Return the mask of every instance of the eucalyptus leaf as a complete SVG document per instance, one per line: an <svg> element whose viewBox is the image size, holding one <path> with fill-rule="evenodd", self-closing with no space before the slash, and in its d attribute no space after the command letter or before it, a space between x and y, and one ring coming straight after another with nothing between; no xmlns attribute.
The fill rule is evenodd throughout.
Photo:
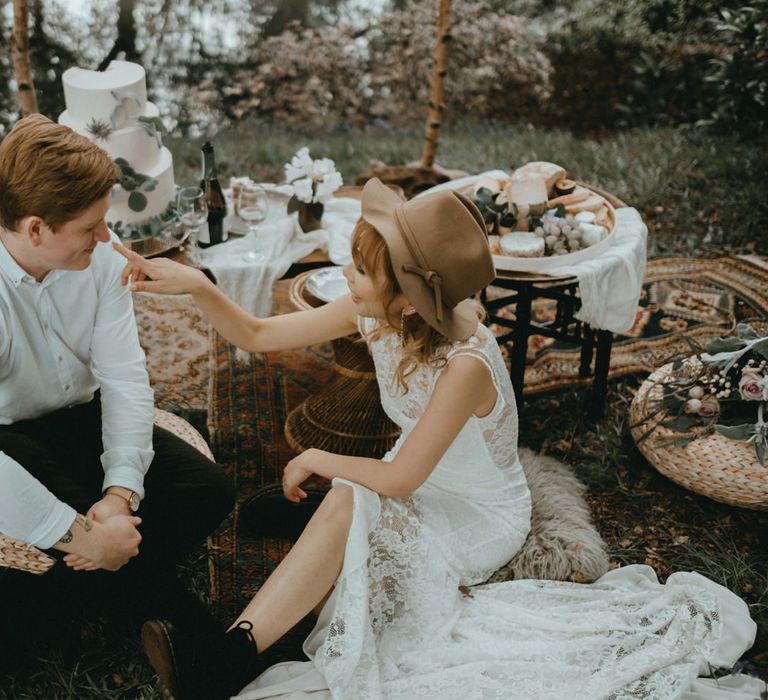
<svg viewBox="0 0 768 700"><path fill-rule="evenodd" d="M692 436L687 436L677 437L664 441L658 444L658 447L677 446L685 446L692 442L696 437L691 435Z"/></svg>
<svg viewBox="0 0 768 700"><path fill-rule="evenodd" d="M752 346L752 350L760 354L763 358L768 359L768 338L763 339L763 340L756 343Z"/></svg>
<svg viewBox="0 0 768 700"><path fill-rule="evenodd" d="M128 199L128 205L131 210L135 212L139 212L143 211L146 207L148 202L147 197L143 193L136 191L132 191Z"/></svg>
<svg viewBox="0 0 768 700"><path fill-rule="evenodd" d="M758 333L748 324L742 323L737 324L737 333L740 338L746 340L750 340L755 339L759 337Z"/></svg>
<svg viewBox="0 0 768 700"><path fill-rule="evenodd" d="M559 218L565 218L566 214L566 209L564 204L560 203L555 208L555 215Z"/></svg>
<svg viewBox="0 0 768 700"><path fill-rule="evenodd" d="M686 432L695 426L701 424L701 419L699 416L687 414L683 414L670 419L668 419L662 422L662 425L667 428L676 432Z"/></svg>
<svg viewBox="0 0 768 700"><path fill-rule="evenodd" d="M739 350L745 346L745 342L741 339L737 337L728 337L715 339L707 343L706 349L709 354L714 355L723 352L731 352Z"/></svg>
<svg viewBox="0 0 768 700"><path fill-rule="evenodd" d="M754 432L754 424L744 424L733 426L729 426L718 424L714 427L718 433L729 439L743 441L748 439Z"/></svg>
<svg viewBox="0 0 768 700"><path fill-rule="evenodd" d="M474 198L475 202L481 205L490 205L493 201L493 194L488 188L482 187L475 193Z"/></svg>
<svg viewBox="0 0 768 700"><path fill-rule="evenodd" d="M761 440L757 440L755 443L756 456L761 466L765 466L766 446L765 442Z"/></svg>
<svg viewBox="0 0 768 700"><path fill-rule="evenodd" d="M499 226L510 228L514 227L517 221L516 217L512 213L508 212L502 216L499 220Z"/></svg>

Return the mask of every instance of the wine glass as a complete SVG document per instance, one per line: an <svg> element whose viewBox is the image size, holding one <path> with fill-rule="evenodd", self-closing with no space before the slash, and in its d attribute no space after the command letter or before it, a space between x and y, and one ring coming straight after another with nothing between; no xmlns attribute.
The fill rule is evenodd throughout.
<svg viewBox="0 0 768 700"><path fill-rule="evenodd" d="M258 247L257 229L259 225L266 217L269 205L268 195L265 189L256 183L248 183L241 186L238 196L238 212L241 219L246 223L248 230L248 238L254 247ZM255 250L250 250L242 255L242 259L248 262L262 262L266 260L266 256L262 253Z"/></svg>
<svg viewBox="0 0 768 700"><path fill-rule="evenodd" d="M208 210L204 192L200 187L182 187L177 196L177 216L188 232L188 254L192 262L199 262L198 253L198 242L197 238L200 227L207 221Z"/></svg>

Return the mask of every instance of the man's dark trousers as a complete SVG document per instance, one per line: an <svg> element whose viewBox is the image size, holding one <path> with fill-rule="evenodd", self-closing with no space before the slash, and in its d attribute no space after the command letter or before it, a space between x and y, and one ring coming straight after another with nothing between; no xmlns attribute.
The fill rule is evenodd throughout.
<svg viewBox="0 0 768 700"><path fill-rule="evenodd" d="M76 624L83 616L105 616L129 625L135 631L145 619L168 618L178 626L199 628L215 623L204 608L176 578L175 564L203 541L233 509L234 490L230 480L200 452L166 430L155 426L153 440L155 455L144 482L146 495L137 514L142 518L140 554L118 571L75 572L60 561L42 576L0 567L0 651L16 650L14 657L27 652L25 641L34 646L47 639L58 625ZM104 474L100 459L102 452L100 400L98 396L88 403L59 410L45 416L0 427L0 449L24 467L60 499L84 514L101 498ZM62 553L49 551L59 558Z"/></svg>

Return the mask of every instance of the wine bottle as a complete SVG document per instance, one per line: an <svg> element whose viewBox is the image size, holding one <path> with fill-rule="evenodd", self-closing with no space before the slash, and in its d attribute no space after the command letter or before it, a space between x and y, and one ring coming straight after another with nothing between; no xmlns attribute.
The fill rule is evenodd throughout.
<svg viewBox="0 0 768 700"><path fill-rule="evenodd" d="M213 144L206 142L202 148L202 174L200 188L204 191L208 210L207 226L204 224L198 234L199 246L206 247L220 243L227 239L227 233L224 229L223 223L227 213L227 206L223 191L217 179Z"/></svg>

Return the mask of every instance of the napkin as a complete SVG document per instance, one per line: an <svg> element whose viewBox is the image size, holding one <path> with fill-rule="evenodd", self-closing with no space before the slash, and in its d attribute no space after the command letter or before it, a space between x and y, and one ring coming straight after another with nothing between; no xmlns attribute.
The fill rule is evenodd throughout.
<svg viewBox="0 0 768 700"><path fill-rule="evenodd" d="M547 271L553 275L575 275L579 280L581 308L574 316L596 329L605 329L617 334L625 333L634 325L643 282L647 256L647 228L636 208L624 207L615 210L617 223L611 236L611 246L596 258L568 266L558 267Z"/></svg>
<svg viewBox="0 0 768 700"><path fill-rule="evenodd" d="M297 215L288 216L271 223L266 223L259 226L256 236L247 236L202 250L199 254L200 264L212 271L222 292L250 313L258 317L270 316L272 305L272 289L274 282L287 272L292 263L319 248L326 248L328 244L328 233L322 230L305 233L298 227ZM242 255L251 249L265 256L263 260L251 262L243 259Z"/></svg>

